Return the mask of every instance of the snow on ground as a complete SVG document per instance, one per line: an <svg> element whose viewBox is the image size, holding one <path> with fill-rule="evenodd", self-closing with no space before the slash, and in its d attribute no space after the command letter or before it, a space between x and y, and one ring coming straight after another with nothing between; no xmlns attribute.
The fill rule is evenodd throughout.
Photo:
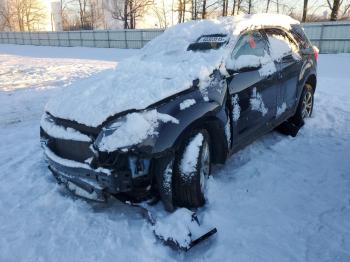
<svg viewBox="0 0 350 262"><path fill-rule="evenodd" d="M274 132L263 137L230 158L224 166L214 168L212 179L208 183L209 202L203 210L205 222L218 227L218 236L186 253L176 252L156 241L150 227L134 209L122 205L116 201L105 205L89 203L72 197L54 181L45 164L39 142L39 125L44 103L67 83L113 66L137 50L115 50L54 48L0 45L0 69L4 73L1 77L10 83L13 77L11 60L19 66L14 68L30 67L35 71L50 64L57 66L57 75L66 76L61 66L68 62L87 68L93 64L94 71L85 71L77 67L71 67L79 77L75 78L73 73L69 73L65 81L46 81L47 73L35 74L37 83L51 83L42 85L14 86L7 92L1 80L0 87L0 261L127 261L132 257L134 261L177 261L181 260L206 261L288 261L341 262L350 261L350 105L349 76L350 54L320 55L318 87L315 99L314 114L296 138L286 137ZM90 60L75 60L82 58L88 51ZM113 57L113 62L95 61ZM23 79L30 74L31 70L24 70Z"/></svg>
<svg viewBox="0 0 350 262"><path fill-rule="evenodd" d="M93 52L87 48L68 48L28 46L0 45L0 99L2 109L0 113L1 125L5 123L14 122L18 122L29 118L33 119L37 119L37 112L41 111L49 98L60 89L56 87L63 87L68 85L76 80L81 79L101 71L114 68L117 64L118 60L128 57L138 52L132 50L98 49ZM112 61L101 61L101 58L108 60L107 58ZM35 103L32 102L35 98Z"/></svg>

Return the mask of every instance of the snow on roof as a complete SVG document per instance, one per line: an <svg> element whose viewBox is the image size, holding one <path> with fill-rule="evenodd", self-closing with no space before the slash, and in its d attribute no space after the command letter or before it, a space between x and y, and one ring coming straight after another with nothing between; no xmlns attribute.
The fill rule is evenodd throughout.
<svg viewBox="0 0 350 262"><path fill-rule="evenodd" d="M149 42L142 50L138 56L131 57L120 62L114 70L108 70L78 82L65 89L47 104L46 110L56 117L73 120L86 125L95 127L101 124L110 116L129 109L142 109L162 99L187 89L192 85L192 81L198 78L200 82L200 87L204 88L211 73L220 66L236 41L238 36L243 30L265 26L280 26L289 29L291 24L298 24L296 20L284 15L256 14L221 18L213 20L206 20L192 21L174 26L166 30L163 34ZM230 36L229 44L217 50L209 50L205 52L186 51L189 45L197 40L200 36L209 34L226 34Z"/></svg>

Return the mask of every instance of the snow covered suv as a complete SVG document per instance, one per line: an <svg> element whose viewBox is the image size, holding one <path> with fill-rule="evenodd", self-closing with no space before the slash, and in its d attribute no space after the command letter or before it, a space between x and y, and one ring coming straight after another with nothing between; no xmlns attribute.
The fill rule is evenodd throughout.
<svg viewBox="0 0 350 262"><path fill-rule="evenodd" d="M267 132L277 128L286 133L295 136L305 119L311 115L313 107L313 96L316 86L316 65L318 53L308 40L298 22L287 16L266 14L230 17L217 20L192 21L169 28L160 36L148 43L138 55L121 61L114 70L108 70L77 83L63 90L61 94L48 102L41 123L41 140L50 169L59 182L64 184L77 195L96 200L105 200L109 194L124 200L139 201L153 197L160 197L169 212L177 206L198 207L205 203L206 182L211 170L211 164L224 163L228 156Z"/></svg>

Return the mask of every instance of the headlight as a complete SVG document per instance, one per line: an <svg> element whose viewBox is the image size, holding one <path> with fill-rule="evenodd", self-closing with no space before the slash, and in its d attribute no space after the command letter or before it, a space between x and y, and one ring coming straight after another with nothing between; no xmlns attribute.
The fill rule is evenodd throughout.
<svg viewBox="0 0 350 262"><path fill-rule="evenodd" d="M141 159L135 156L130 156L128 160L129 160L129 165L132 175L133 178L141 176L146 175L149 173L150 161L149 159Z"/></svg>

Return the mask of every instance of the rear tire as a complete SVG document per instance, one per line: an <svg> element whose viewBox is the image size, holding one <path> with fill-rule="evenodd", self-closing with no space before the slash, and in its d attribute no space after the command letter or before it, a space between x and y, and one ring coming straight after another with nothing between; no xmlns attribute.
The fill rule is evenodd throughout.
<svg viewBox="0 0 350 262"><path fill-rule="evenodd" d="M211 171L210 137L208 132L203 129L191 132L184 141L176 155L173 176L173 199L176 206L191 208L196 208L204 205L205 201L206 183ZM196 157L196 148L199 149L198 155Z"/></svg>
<svg viewBox="0 0 350 262"><path fill-rule="evenodd" d="M298 105L295 115L277 127L277 130L284 134L293 136L294 137L296 136L299 130L304 124L305 117L306 118L311 117L313 111L314 97L314 90L310 84L305 84Z"/></svg>
<svg viewBox="0 0 350 262"><path fill-rule="evenodd" d="M291 118L291 122L296 125L301 127L304 123L304 119L310 117L311 117L313 111L314 95L314 91L311 85L309 84L305 84L297 109L295 115Z"/></svg>

